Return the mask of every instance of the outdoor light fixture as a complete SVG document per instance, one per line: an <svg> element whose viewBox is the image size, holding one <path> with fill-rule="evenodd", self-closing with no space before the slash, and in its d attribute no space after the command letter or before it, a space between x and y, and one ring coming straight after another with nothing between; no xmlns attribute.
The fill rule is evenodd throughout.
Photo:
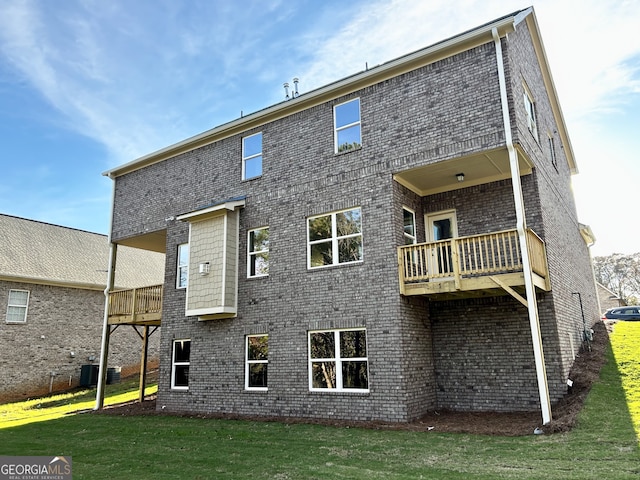
<svg viewBox="0 0 640 480"><path fill-rule="evenodd" d="M456 175L458 182L463 182L465 177L464 173L457 173Z"/></svg>

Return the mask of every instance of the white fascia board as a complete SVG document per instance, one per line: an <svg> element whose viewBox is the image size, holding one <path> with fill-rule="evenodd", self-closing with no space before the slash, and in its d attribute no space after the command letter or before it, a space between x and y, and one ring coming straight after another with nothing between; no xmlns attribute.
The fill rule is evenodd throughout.
<svg viewBox="0 0 640 480"><path fill-rule="evenodd" d="M191 212L176 216L176 220L186 220L191 222L196 221L203 220L203 219L226 213L226 211L234 211L235 209L244 207L246 203L244 199L230 201L207 207Z"/></svg>

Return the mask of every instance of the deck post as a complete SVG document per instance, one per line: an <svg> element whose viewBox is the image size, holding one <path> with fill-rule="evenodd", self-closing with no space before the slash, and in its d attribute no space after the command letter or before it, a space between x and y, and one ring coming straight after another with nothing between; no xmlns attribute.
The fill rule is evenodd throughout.
<svg viewBox="0 0 640 480"><path fill-rule="evenodd" d="M145 325L143 329L142 342L142 349L140 367L140 374L139 397L139 403L142 403L144 400L146 384L147 369L148 349L149 326Z"/></svg>
<svg viewBox="0 0 640 480"><path fill-rule="evenodd" d="M103 319L103 326L102 339L97 388L95 410L103 409L104 403L104 390L106 382L107 365L111 328L108 321L109 315L110 292L114 289L117 251L117 244L110 242L107 285L104 292L105 296L105 303Z"/></svg>

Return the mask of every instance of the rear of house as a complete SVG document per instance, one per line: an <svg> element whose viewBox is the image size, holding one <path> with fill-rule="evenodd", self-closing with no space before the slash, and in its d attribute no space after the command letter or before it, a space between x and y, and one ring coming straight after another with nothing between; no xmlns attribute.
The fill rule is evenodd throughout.
<svg viewBox="0 0 640 480"><path fill-rule="evenodd" d="M433 409L521 411L540 409L561 398L585 328L599 319L589 253L590 231L578 223L569 179L577 170L532 9L528 9L229 123L107 172L114 181L113 243L166 253L162 309L161 363L158 406L173 411L208 412L408 422Z"/></svg>

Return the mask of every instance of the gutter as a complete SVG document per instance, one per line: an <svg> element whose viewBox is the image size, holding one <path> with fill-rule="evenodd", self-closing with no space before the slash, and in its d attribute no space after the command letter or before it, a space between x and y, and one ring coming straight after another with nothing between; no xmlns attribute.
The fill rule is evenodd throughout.
<svg viewBox="0 0 640 480"><path fill-rule="evenodd" d="M531 264L527 245L525 215L518 161L518 155L514 146L511 128L505 76L503 55L500 37L497 31L494 27L492 34L495 45L498 71L505 137L509 157L514 199L516 211L516 227L518 234L522 259L529 320L532 337L532 341L543 424L551 422L551 409L542 340L539 322L535 289L533 282Z"/></svg>

